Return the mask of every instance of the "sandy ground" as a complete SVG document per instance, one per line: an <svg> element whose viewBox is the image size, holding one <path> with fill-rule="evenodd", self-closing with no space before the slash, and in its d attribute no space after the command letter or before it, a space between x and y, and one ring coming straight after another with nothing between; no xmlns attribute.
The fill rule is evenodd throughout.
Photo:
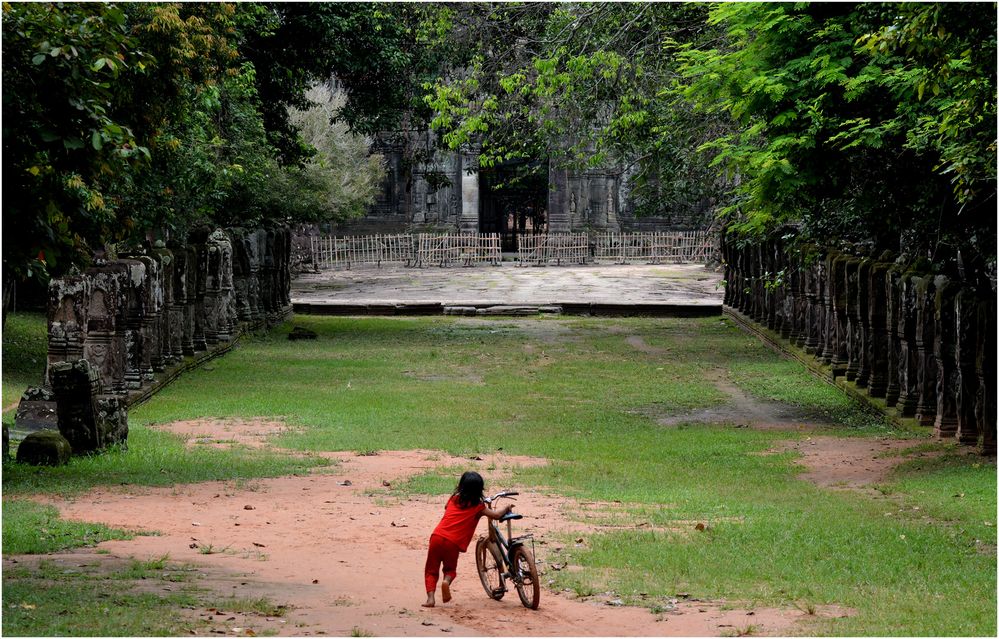
<svg viewBox="0 0 999 639"><path fill-rule="evenodd" d="M618 605L610 592L585 599L544 588L539 611L523 609L514 591L498 602L488 599L478 582L473 553L461 555L452 603L422 609L422 568L429 534L440 518L444 498L394 496L385 486L435 467L461 466L482 471L492 491L509 487L503 478L516 465L543 464L544 460L499 455L475 459L453 458L430 450L370 454L336 453L337 466L308 475L233 483L213 482L164 488L115 487L98 489L70 501L47 498L67 518L159 533L99 545L110 556L82 550L46 558L66 563L114 561L118 558L154 559L168 554L171 561L195 566L201 576L198 585L232 597L264 597L289 608L281 618L239 615L218 611L196 611L204 617L225 622L226 634L272 631L284 636L348 635L359 630L376 635L539 636L715 636L736 634L751 627L755 634L788 635L807 614L797 609L748 608L738 602L673 599L663 602L669 610L655 615L646 608ZM516 530L533 533L540 570L551 571L561 545L585 539L602 528L586 521L591 510L599 522L607 504L577 503L558 496L524 493L515 506L525 517ZM259 444L285 427L280 422L204 420L166 425L167 430L186 436L191 445ZM830 607L817 613L826 617L847 614ZM31 557L5 557L4 562L31 563ZM558 569L573 569L556 562Z"/></svg>

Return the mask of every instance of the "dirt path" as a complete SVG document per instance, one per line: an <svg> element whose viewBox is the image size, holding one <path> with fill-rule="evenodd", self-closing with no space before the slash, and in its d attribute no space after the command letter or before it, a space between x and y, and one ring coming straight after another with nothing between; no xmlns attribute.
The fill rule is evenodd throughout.
<svg viewBox="0 0 999 639"><path fill-rule="evenodd" d="M608 605L609 597L581 600L570 594L544 590L539 611L524 610L514 592L497 603L486 598L478 581L472 552L461 555L452 603L431 609L420 608L426 541L443 508L443 498L390 494L385 485L436 467L459 466L481 470L493 490L507 486L503 479L513 466L544 463L539 459L495 456L472 460L426 451L405 451L363 456L347 453L336 454L337 467L308 475L233 483L212 482L168 488L102 488L70 501L48 498L68 518L160 533L99 545L114 557L158 558L168 554L172 562L190 563L204 574L198 584L237 597L266 597L291 609L283 618L253 619L256 634L268 630L281 635L348 635L359 630L377 635L612 636L719 636L751 627L756 634L787 635L807 613L792 609L741 608L737 603L680 600L669 613L655 615L645 608ZM540 569L550 569L550 558L567 534L583 537L601 528L567 518L565 510L582 506L557 496L523 493L516 507L527 516L519 530L534 533ZM231 422L210 420L171 425L169 430L186 433L191 441L223 446L235 441L252 444L284 427L278 422ZM238 617L230 624L241 631L249 620ZM819 614L842 614L830 609Z"/></svg>

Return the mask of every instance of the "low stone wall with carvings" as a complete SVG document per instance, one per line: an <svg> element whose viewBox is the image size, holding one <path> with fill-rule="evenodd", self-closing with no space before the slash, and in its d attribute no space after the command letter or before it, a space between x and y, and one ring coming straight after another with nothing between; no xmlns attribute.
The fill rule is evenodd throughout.
<svg viewBox="0 0 999 639"><path fill-rule="evenodd" d="M224 230L205 227L191 233L186 243L155 244L120 254L116 260L98 257L90 268L50 281L48 308L48 356L44 387L29 389L21 399L14 423L19 432L57 427L73 445L74 454L88 452L123 442L127 434L127 406L143 399L183 369L226 349L241 332L281 323L291 313L290 290L291 231L283 227L254 230L235 228Z"/></svg>
<svg viewBox="0 0 999 639"><path fill-rule="evenodd" d="M726 268L725 306L810 358L814 369L844 380L894 418L910 418L931 427L938 438L954 438L963 445L979 446L984 454L996 454L996 289L979 290L957 279L906 269L884 258L862 257L817 246L789 250L779 238L757 244L740 246L731 241L723 241L722 252Z"/></svg>

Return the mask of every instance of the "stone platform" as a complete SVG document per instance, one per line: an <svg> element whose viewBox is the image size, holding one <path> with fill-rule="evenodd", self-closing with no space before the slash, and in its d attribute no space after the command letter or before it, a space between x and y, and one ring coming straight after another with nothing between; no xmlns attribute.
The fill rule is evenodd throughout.
<svg viewBox="0 0 999 639"><path fill-rule="evenodd" d="M400 266L367 267L303 274L292 282L291 298L295 313L335 315L430 315L434 314L481 315L527 315L541 313L588 315L640 315L685 316L716 315L721 313L723 294L722 273L701 265L595 265L544 267L520 267L505 263L499 266L409 268Z"/></svg>

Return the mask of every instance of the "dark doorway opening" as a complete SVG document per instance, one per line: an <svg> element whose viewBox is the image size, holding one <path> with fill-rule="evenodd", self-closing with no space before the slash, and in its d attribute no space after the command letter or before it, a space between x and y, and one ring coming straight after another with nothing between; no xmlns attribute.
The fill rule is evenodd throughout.
<svg viewBox="0 0 999 639"><path fill-rule="evenodd" d="M547 213L549 180L547 162L533 161L512 161L499 166L479 169L479 186L480 206L479 227L481 233L499 233L503 251L517 251L517 236L545 233L547 229Z"/></svg>

